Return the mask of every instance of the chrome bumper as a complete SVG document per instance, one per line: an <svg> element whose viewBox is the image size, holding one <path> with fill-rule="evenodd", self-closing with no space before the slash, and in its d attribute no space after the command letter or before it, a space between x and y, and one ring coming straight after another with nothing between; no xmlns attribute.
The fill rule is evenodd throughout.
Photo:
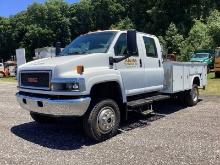
<svg viewBox="0 0 220 165"><path fill-rule="evenodd" d="M56 116L83 116L87 110L89 106L91 99L90 97L75 99L50 99L33 97L22 95L18 93L16 95L18 102L22 108L23 108L29 111L44 114Z"/></svg>

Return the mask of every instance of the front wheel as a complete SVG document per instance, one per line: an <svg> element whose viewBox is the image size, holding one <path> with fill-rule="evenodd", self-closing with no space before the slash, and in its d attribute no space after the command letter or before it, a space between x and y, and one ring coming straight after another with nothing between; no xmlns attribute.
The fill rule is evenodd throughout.
<svg viewBox="0 0 220 165"><path fill-rule="evenodd" d="M120 112L119 108L117 104L114 100L109 99L105 99L105 100L98 101L94 104L92 105L89 112L84 116L83 123L83 127L86 134L93 140L98 142L103 141L112 137L117 133L119 127L120 121Z"/></svg>
<svg viewBox="0 0 220 165"><path fill-rule="evenodd" d="M198 86L195 84L193 84L192 89L186 92L186 97L185 98L186 100L185 101L188 106L193 106L197 104L198 103L199 95Z"/></svg>

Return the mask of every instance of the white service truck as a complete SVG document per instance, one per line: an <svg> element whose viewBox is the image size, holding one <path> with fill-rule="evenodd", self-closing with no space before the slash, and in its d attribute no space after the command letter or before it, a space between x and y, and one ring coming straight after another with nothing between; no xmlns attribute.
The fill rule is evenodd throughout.
<svg viewBox="0 0 220 165"><path fill-rule="evenodd" d="M192 106L197 104L199 95L198 88L205 88L207 81L207 64L199 63L164 62L162 58L162 49L158 39L156 36L130 30L124 31L108 30L102 31L92 32L82 35L77 38L64 49L59 56L33 61L19 67L17 76L18 82L18 92L16 95L21 107L29 111L31 116L36 122L45 123L56 117L69 116L76 116L81 117L85 133L91 138L96 141L101 141L109 138L113 136L117 133L121 119L126 118L128 111L139 111L145 114L151 112L153 103L173 96L177 96L185 100L188 106Z"/></svg>

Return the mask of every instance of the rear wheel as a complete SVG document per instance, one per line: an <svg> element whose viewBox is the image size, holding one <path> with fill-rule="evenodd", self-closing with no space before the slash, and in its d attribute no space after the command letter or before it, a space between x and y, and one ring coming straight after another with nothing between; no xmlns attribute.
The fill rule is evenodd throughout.
<svg viewBox="0 0 220 165"><path fill-rule="evenodd" d="M85 133L92 139L95 141L99 141L97 142L103 141L114 136L117 133L120 121L120 113L119 108L117 104L114 100L109 99L105 99L107 100L98 101L94 104L93 105L88 113L84 116L83 125Z"/></svg>
<svg viewBox="0 0 220 165"><path fill-rule="evenodd" d="M198 86L195 84L193 84L192 89L186 92L185 98L186 100L185 101L188 106L193 106L197 104L198 103L199 95Z"/></svg>
<svg viewBox="0 0 220 165"><path fill-rule="evenodd" d="M56 121L56 118L54 117L49 116L33 112L30 112L30 115L34 121L38 122L36 123L47 124L52 123Z"/></svg>

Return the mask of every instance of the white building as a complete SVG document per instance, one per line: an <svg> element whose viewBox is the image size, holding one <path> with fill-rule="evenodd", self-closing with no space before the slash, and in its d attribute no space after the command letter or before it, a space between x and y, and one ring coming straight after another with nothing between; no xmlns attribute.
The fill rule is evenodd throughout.
<svg viewBox="0 0 220 165"><path fill-rule="evenodd" d="M56 54L56 48L54 47L43 47L45 48L41 48L35 49L35 59L38 59L50 57L54 57Z"/></svg>

